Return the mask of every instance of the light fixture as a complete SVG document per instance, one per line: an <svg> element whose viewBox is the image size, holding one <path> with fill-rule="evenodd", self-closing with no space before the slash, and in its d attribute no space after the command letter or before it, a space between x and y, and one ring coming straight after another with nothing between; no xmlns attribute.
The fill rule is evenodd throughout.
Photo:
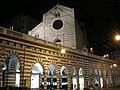
<svg viewBox="0 0 120 90"><path fill-rule="evenodd" d="M115 37L115 38L118 42L120 39L120 35L118 33Z"/></svg>
<svg viewBox="0 0 120 90"><path fill-rule="evenodd" d="M65 53L67 51L65 49L61 49L61 53Z"/></svg>
<svg viewBox="0 0 120 90"><path fill-rule="evenodd" d="M111 66L110 64L110 68L113 68L112 64Z"/></svg>
<svg viewBox="0 0 120 90"><path fill-rule="evenodd" d="M110 68L117 67L117 64L112 64L114 65L110 65Z"/></svg>
<svg viewBox="0 0 120 90"><path fill-rule="evenodd" d="M113 64L114 67L118 66L116 65L118 64Z"/></svg>

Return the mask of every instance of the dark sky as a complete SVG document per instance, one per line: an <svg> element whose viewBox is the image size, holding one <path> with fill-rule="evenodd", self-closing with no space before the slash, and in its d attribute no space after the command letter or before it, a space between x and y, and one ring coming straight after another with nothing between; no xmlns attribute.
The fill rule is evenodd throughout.
<svg viewBox="0 0 120 90"><path fill-rule="evenodd" d="M41 21L42 19L42 14L46 13L47 11L53 7L58 3L75 9L75 14L78 21L84 23L84 26L86 30L87 35L88 45L89 47L93 47L95 53L99 55L102 55L111 52L115 50L118 50L120 46L113 40L114 36L115 33L119 33L120 31L120 1L118 0L2 0L0 2L1 3L0 8L0 23L1 23L20 14L25 14L29 15L34 18Z"/></svg>

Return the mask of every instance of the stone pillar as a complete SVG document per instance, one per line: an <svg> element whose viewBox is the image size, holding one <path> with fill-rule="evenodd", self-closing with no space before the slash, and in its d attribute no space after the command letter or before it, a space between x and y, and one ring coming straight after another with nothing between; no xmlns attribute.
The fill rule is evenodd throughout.
<svg viewBox="0 0 120 90"><path fill-rule="evenodd" d="M67 77L68 81L68 90L70 90L71 84L71 75L68 73Z"/></svg>
<svg viewBox="0 0 120 90"><path fill-rule="evenodd" d="M111 73L109 71L108 76L108 86L110 86L110 75Z"/></svg>
<svg viewBox="0 0 120 90"><path fill-rule="evenodd" d="M96 77L98 82L98 86L95 85L96 88L100 88L100 78L99 73Z"/></svg>
<svg viewBox="0 0 120 90"><path fill-rule="evenodd" d="M4 81L2 80L3 76L3 70L4 66L3 68L5 62L4 59L5 58L0 55L1 59L0 57L0 65L1 63L0 68L0 86L3 86L3 82L5 85L5 79Z"/></svg>
<svg viewBox="0 0 120 90"><path fill-rule="evenodd" d="M89 88L89 76L85 75L87 76L84 76L84 88L87 89Z"/></svg>
<svg viewBox="0 0 120 90"><path fill-rule="evenodd" d="M93 88L95 88L95 78L96 78L95 74L96 73L92 74L92 76Z"/></svg>
<svg viewBox="0 0 120 90"><path fill-rule="evenodd" d="M106 75L102 75L103 83L103 88L107 87L106 86Z"/></svg>
<svg viewBox="0 0 120 90"><path fill-rule="evenodd" d="M24 70L24 63L22 59L21 64L21 66L22 68L20 72L20 87L25 87L25 82L24 75L25 73L24 72L25 68Z"/></svg>
<svg viewBox="0 0 120 90"><path fill-rule="evenodd" d="M56 75L57 77L57 90L60 90L60 67L57 67Z"/></svg>
<svg viewBox="0 0 120 90"><path fill-rule="evenodd" d="M46 66L44 73L44 90L47 90L47 81L48 71Z"/></svg>
<svg viewBox="0 0 120 90"><path fill-rule="evenodd" d="M57 90L60 90L60 75L57 75Z"/></svg>

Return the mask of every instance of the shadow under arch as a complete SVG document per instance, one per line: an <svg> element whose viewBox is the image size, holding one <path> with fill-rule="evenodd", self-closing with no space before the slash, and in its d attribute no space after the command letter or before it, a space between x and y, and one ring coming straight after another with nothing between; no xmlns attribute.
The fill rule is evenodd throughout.
<svg viewBox="0 0 120 90"><path fill-rule="evenodd" d="M99 73L98 69L95 69L94 74L95 72L94 79L95 83L94 81L95 84L95 88L98 88L100 83L99 82Z"/></svg>
<svg viewBox="0 0 120 90"><path fill-rule="evenodd" d="M68 89L68 85L67 74L67 68L64 66L62 66L60 70L60 88L63 89L67 90Z"/></svg>
<svg viewBox="0 0 120 90"><path fill-rule="evenodd" d="M76 90L77 88L77 72L75 67L73 66L71 69L71 89L75 90L74 89Z"/></svg>
<svg viewBox="0 0 120 90"><path fill-rule="evenodd" d="M2 74L2 79L3 83L2 81L2 86L8 86L19 87L20 85L20 66L21 68L20 63L18 57L15 55L10 55L5 61L5 62L2 69L3 73Z"/></svg>
<svg viewBox="0 0 120 90"><path fill-rule="evenodd" d="M94 73L92 68L90 68L89 71L89 81L88 85L90 89L93 89L94 85Z"/></svg>
<svg viewBox="0 0 120 90"><path fill-rule="evenodd" d="M55 64L50 64L49 68L48 66L48 71L47 84L47 88L48 90L51 89L49 90L55 89L56 90L57 88L57 79L56 72L56 68Z"/></svg>

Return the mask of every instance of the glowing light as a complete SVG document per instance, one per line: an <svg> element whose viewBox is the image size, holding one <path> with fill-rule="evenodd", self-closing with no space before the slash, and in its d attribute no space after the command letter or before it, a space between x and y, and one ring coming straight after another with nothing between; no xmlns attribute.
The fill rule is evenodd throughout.
<svg viewBox="0 0 120 90"><path fill-rule="evenodd" d="M119 41L120 39L120 35L116 35L115 38L115 39Z"/></svg>
<svg viewBox="0 0 120 90"><path fill-rule="evenodd" d="M94 48L90 48L91 52L93 49Z"/></svg>
<svg viewBox="0 0 120 90"><path fill-rule="evenodd" d="M110 64L110 68L113 68L112 64L111 66Z"/></svg>
<svg viewBox="0 0 120 90"><path fill-rule="evenodd" d="M61 53L65 53L66 52L65 49L61 49Z"/></svg>
<svg viewBox="0 0 120 90"><path fill-rule="evenodd" d="M112 65L115 67L118 65L114 64Z"/></svg>
<svg viewBox="0 0 120 90"><path fill-rule="evenodd" d="M84 90L84 78L83 77L79 77L79 80L80 90Z"/></svg>

